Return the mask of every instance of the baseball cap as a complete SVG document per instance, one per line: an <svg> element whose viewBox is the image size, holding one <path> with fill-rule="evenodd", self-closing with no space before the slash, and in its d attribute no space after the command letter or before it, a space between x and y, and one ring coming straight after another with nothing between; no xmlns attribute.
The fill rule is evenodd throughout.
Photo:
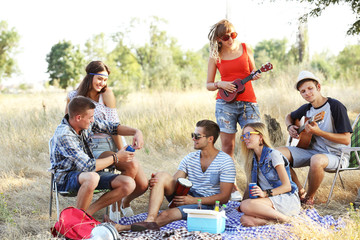
<svg viewBox="0 0 360 240"><path fill-rule="evenodd" d="M314 80L318 82L319 83L320 83L319 79L312 73L308 71L304 70L300 72L298 76L297 80L294 87L295 87L296 90L298 90L298 86L301 81L306 80Z"/></svg>

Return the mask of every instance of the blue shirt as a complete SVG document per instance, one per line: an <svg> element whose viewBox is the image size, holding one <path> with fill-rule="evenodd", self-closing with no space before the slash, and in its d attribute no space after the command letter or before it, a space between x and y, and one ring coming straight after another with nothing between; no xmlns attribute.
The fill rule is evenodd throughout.
<svg viewBox="0 0 360 240"><path fill-rule="evenodd" d="M234 163L231 157L227 154L221 151L217 155L210 165L208 167L204 173L201 168L200 157L201 150L194 152L187 155L180 163L178 170L185 172L188 176L189 181L191 181L193 185L190 190L190 194L195 193L201 196L206 197L221 193L220 192L220 182L232 183L236 182L235 181L236 172Z"/></svg>
<svg viewBox="0 0 360 240"><path fill-rule="evenodd" d="M50 141L50 153L51 169L55 170L55 180L60 184L64 184L66 175L69 171L77 171L86 172L95 171L96 160L92 154L91 145L92 145L91 138L94 132L111 134L116 136L119 123L111 123L97 118L87 129L82 130L79 135L71 126L68 121L68 115L65 115L61 123L55 131L54 135Z"/></svg>

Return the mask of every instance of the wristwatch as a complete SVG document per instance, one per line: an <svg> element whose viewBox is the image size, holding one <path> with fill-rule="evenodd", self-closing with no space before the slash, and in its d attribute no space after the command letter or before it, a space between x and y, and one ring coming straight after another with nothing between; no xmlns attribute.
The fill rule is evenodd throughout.
<svg viewBox="0 0 360 240"><path fill-rule="evenodd" d="M273 195L272 189L268 189L266 190L268 197L272 197Z"/></svg>

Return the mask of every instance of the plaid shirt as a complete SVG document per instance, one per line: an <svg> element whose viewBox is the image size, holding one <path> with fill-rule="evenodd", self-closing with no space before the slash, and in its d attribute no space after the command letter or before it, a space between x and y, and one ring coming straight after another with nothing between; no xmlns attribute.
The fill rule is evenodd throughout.
<svg viewBox="0 0 360 240"><path fill-rule="evenodd" d="M94 157L91 149L92 145L92 141L91 137L95 132L100 133L106 133L110 135L116 135L119 123L113 123L100 119L96 119L88 128L81 131L79 136L70 125L68 121L68 115L65 115L61 123L55 131L54 135L50 141L50 153L51 169L55 170L55 179L58 184L64 184L66 174L71 171L77 171L86 172L95 171L96 160Z"/></svg>

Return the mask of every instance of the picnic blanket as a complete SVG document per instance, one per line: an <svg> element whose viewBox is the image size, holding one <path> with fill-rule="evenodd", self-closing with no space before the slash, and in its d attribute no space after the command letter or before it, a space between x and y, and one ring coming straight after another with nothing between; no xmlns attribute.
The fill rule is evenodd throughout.
<svg viewBox="0 0 360 240"><path fill-rule="evenodd" d="M226 240L235 239L299 239L290 229L293 228L292 223L284 224L277 224L254 227L245 227L241 225L240 218L243 213L238 212L236 209L241 203L231 201L227 204L226 213L227 218L226 223L225 232L221 234L215 234L196 232L189 232L185 229L187 225L186 220L181 220L170 223L163 227L161 227L161 231L152 231L148 230L143 232L120 232L121 239L224 239ZM296 216L296 221L304 223L320 229L328 229L332 231L345 227L345 222L340 218L336 221L332 216L328 215L323 217L320 216L315 208L303 210L299 216ZM129 218L124 217L120 219L119 224L128 225L138 222L144 221L147 217L147 213L143 213Z"/></svg>

